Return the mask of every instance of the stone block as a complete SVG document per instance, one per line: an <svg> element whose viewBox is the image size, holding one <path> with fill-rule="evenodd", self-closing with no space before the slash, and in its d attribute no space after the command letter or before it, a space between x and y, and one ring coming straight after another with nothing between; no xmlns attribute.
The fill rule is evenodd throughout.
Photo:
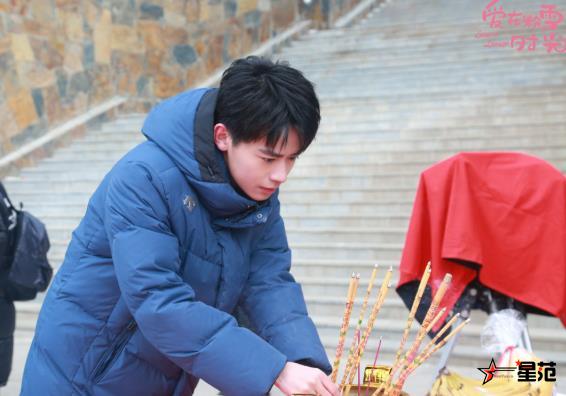
<svg viewBox="0 0 566 396"><path fill-rule="evenodd" d="M90 43L85 43L83 46L83 67L86 69L91 69L94 67L95 63L95 59L94 46L93 44L89 42Z"/></svg>
<svg viewBox="0 0 566 396"><path fill-rule="evenodd" d="M137 96L150 96L152 95L151 90L150 77L143 75L138 78L136 82L136 92Z"/></svg>
<svg viewBox="0 0 566 396"><path fill-rule="evenodd" d="M19 93L22 87L20 83L19 77L17 71L17 67L16 69L15 65L9 68L1 70L2 82L2 86L4 94L6 98ZM9 64L13 64L11 57L6 59Z"/></svg>
<svg viewBox="0 0 566 396"><path fill-rule="evenodd" d="M111 50L116 50L135 53L143 53L145 50L145 46L143 40L138 33L136 28L124 25L112 25Z"/></svg>
<svg viewBox="0 0 566 396"><path fill-rule="evenodd" d="M137 88L136 81L131 78L129 74L125 73L119 73L117 77L117 89L120 94L125 95L135 95Z"/></svg>
<svg viewBox="0 0 566 396"><path fill-rule="evenodd" d="M57 70L56 75L56 85L58 97L62 98L60 99L64 99L67 97L68 89L68 77L66 73L62 70Z"/></svg>
<svg viewBox="0 0 566 396"><path fill-rule="evenodd" d="M31 20L38 22L38 23L43 22L49 24L53 24L55 17L55 9L50 1L30 1L31 13Z"/></svg>
<svg viewBox="0 0 566 396"><path fill-rule="evenodd" d="M82 45L70 42L67 42L65 50L64 65L66 69L72 73L75 72L79 72L84 69L82 61L83 59L83 50Z"/></svg>
<svg viewBox="0 0 566 396"><path fill-rule="evenodd" d="M200 19L200 4L199 0L187 0L185 7L184 13L187 20L187 22L191 23L198 22Z"/></svg>
<svg viewBox="0 0 566 396"><path fill-rule="evenodd" d="M187 20L184 14L175 11L167 10L166 8L164 16L164 23L169 26L176 27L186 27L187 25Z"/></svg>
<svg viewBox="0 0 566 396"><path fill-rule="evenodd" d="M113 71L110 66L106 65L96 65L93 71L93 85L91 95L91 97L95 103L101 102L107 99L115 94L115 90L111 76Z"/></svg>
<svg viewBox="0 0 566 396"><path fill-rule="evenodd" d="M164 11L162 6L149 2L143 2L140 6L140 19L147 19L158 20L162 19L164 15Z"/></svg>
<svg viewBox="0 0 566 396"><path fill-rule="evenodd" d="M10 52L11 52L12 46L12 41L10 36L3 36L5 37L0 37L0 54L4 54Z"/></svg>
<svg viewBox="0 0 566 396"><path fill-rule="evenodd" d="M272 3L272 12L273 28L278 31L281 31L289 27L294 21L296 17L296 5L294 0L283 0Z"/></svg>
<svg viewBox="0 0 566 396"><path fill-rule="evenodd" d="M256 11L258 7L258 0L238 0L237 3L237 16L242 16L252 11Z"/></svg>
<svg viewBox="0 0 566 396"><path fill-rule="evenodd" d="M83 19L81 15L77 13L66 12L62 13L62 17L65 28L65 33L67 40L77 42L81 42L84 37L83 23Z"/></svg>
<svg viewBox="0 0 566 396"><path fill-rule="evenodd" d="M188 40L188 33L186 29L167 26L164 26L162 31L163 39L165 43L165 50L172 46L177 45L186 44Z"/></svg>
<svg viewBox="0 0 566 396"><path fill-rule="evenodd" d="M216 21L220 21L224 19L224 7L220 0L210 0L208 1L201 1L199 4L199 22Z"/></svg>
<svg viewBox="0 0 566 396"><path fill-rule="evenodd" d="M0 125L2 125L2 128L0 128L0 139L3 141L7 141L19 132L19 128L17 124L11 109L7 103L0 103Z"/></svg>
<svg viewBox="0 0 566 396"><path fill-rule="evenodd" d="M36 88L32 90L32 96L35 106L36 112L39 118L43 117L44 111L44 104L43 95L41 89L37 88Z"/></svg>
<svg viewBox="0 0 566 396"><path fill-rule="evenodd" d="M186 74L185 79L187 86L195 87L195 86L206 78L206 75L202 61L197 61L186 70Z"/></svg>
<svg viewBox="0 0 566 396"><path fill-rule="evenodd" d="M54 69L48 69L38 63L20 62L16 64L16 69L20 86L28 88L46 87L55 84L56 79Z"/></svg>
<svg viewBox="0 0 566 396"><path fill-rule="evenodd" d="M84 12L83 10L85 20L88 25L92 27L96 25L99 21L99 16L101 13L100 5L99 7L96 3L88 1L84 5Z"/></svg>
<svg viewBox="0 0 566 396"><path fill-rule="evenodd" d="M224 35L218 35L213 37L209 38L208 45L208 51L207 55L205 59L206 73L211 74L216 71L219 67L223 65Z"/></svg>
<svg viewBox="0 0 566 396"><path fill-rule="evenodd" d="M178 1L180 0L162 0L161 3L163 6L166 15L169 11L169 13L176 13L182 15L183 15L185 11L186 5L190 0Z"/></svg>
<svg viewBox="0 0 566 396"><path fill-rule="evenodd" d="M69 84L69 95L72 97L76 97L80 92L87 94L89 93L92 87L92 78L89 72L83 71L74 74L71 76Z"/></svg>
<svg viewBox="0 0 566 396"><path fill-rule="evenodd" d="M145 45L148 50L153 49L166 50L166 45L164 39L163 29L159 23L154 21L140 21L137 25L138 31L140 35L143 39Z"/></svg>
<svg viewBox="0 0 566 396"><path fill-rule="evenodd" d="M227 19L233 18L237 16L238 10L238 1L236 0L226 0L224 4L224 18Z"/></svg>
<svg viewBox="0 0 566 396"><path fill-rule="evenodd" d="M112 23L122 25L127 25L132 26L134 23L136 15L136 4L135 0L112 0L110 8L112 16Z"/></svg>
<svg viewBox="0 0 566 396"><path fill-rule="evenodd" d="M30 35L34 36L47 37L54 29L53 25L47 23L43 23L39 21L28 19L23 19L23 28L25 32L28 36Z"/></svg>
<svg viewBox="0 0 566 396"><path fill-rule="evenodd" d="M46 69L51 69L63 66L63 58L59 52L48 40L37 38L30 38L30 43L34 53L34 55L38 62L42 64Z"/></svg>
<svg viewBox="0 0 566 396"><path fill-rule="evenodd" d="M141 55L122 52L117 51L113 54L112 61L112 66L113 70L121 73L125 73L136 77L140 75L144 69L144 57Z"/></svg>
<svg viewBox="0 0 566 396"><path fill-rule="evenodd" d="M59 10L60 10L77 13L81 11L81 6L82 0L55 0L55 7ZM48 3L49 5L49 2L45 2Z"/></svg>
<svg viewBox="0 0 566 396"><path fill-rule="evenodd" d="M249 28L256 28L260 26L261 16L262 15L259 11L255 10L245 13L244 16L244 25Z"/></svg>
<svg viewBox="0 0 566 396"><path fill-rule="evenodd" d="M180 78L163 73L158 73L154 78L154 83L153 90L156 97L161 98L166 98L174 95L180 92L183 87L182 82Z"/></svg>
<svg viewBox="0 0 566 396"><path fill-rule="evenodd" d="M45 113L50 124L54 124L64 119L64 113L62 108L58 90L55 86L45 88L44 102L45 104Z"/></svg>
<svg viewBox="0 0 566 396"><path fill-rule="evenodd" d="M190 65L197 60L197 55L194 49L191 45L178 45L173 48L173 52L174 58L181 66L185 67Z"/></svg>
<svg viewBox="0 0 566 396"><path fill-rule="evenodd" d="M8 106L13 115L17 125L20 130L26 128L36 122L38 119L33 99L29 90L22 89L16 94L11 95L7 100Z"/></svg>
<svg viewBox="0 0 566 396"><path fill-rule="evenodd" d="M165 56L164 51L158 50L148 50L146 53L147 72L153 75L161 72L162 68L162 64L164 60Z"/></svg>
<svg viewBox="0 0 566 396"><path fill-rule="evenodd" d="M110 64L111 58L111 47L112 29L110 24L104 23L98 23L94 28L93 36L94 44L94 55L96 63L105 64Z"/></svg>
<svg viewBox="0 0 566 396"><path fill-rule="evenodd" d="M11 47L14 57L18 61L26 61L31 62L35 60L35 58L28 38L25 34L15 33L11 35Z"/></svg>

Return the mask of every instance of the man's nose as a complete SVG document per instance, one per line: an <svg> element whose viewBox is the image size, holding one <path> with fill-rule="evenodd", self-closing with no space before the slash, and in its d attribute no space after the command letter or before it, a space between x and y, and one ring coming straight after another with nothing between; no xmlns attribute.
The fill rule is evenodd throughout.
<svg viewBox="0 0 566 396"><path fill-rule="evenodd" d="M271 173L271 180L279 184L281 184L285 182L288 174L289 172L287 168L285 163L280 163L282 164L278 164L275 168L274 167Z"/></svg>

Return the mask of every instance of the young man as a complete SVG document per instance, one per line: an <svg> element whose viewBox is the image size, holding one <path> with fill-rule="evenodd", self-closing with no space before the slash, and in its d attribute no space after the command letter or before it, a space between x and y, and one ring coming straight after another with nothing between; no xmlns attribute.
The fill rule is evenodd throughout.
<svg viewBox="0 0 566 396"><path fill-rule="evenodd" d="M290 274L291 255L279 211L278 188L286 179L296 159L313 141L320 121L319 104L311 83L292 67L253 57L235 61L223 76L219 89L200 89L186 92L162 102L148 116L142 129L147 141L134 148L114 166L91 198L84 218L74 234L62 265L43 304L24 374L22 395L191 395L200 377L227 395L265 395L274 384L288 395L295 393L338 395L338 388L328 378L331 368L315 328L307 313L301 289ZM256 333L240 326L231 314L240 306Z"/></svg>

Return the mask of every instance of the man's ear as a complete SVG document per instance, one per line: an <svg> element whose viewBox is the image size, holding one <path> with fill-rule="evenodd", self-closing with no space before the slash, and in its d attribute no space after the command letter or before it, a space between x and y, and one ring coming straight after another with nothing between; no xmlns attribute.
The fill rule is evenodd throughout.
<svg viewBox="0 0 566 396"><path fill-rule="evenodd" d="M218 123L214 125L214 140L215 144L220 151L224 152L228 151L228 150L232 143L232 139L230 134L226 126L222 123Z"/></svg>

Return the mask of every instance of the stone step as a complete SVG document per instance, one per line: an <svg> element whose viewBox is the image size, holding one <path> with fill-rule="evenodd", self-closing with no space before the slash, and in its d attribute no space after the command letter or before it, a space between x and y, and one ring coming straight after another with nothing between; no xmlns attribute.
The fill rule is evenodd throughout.
<svg viewBox="0 0 566 396"><path fill-rule="evenodd" d="M393 42L377 38L354 50L347 48L351 44L347 43L333 45L331 50L323 51L317 50L317 58L309 58L306 53L310 49L304 49L292 51L288 50L278 55L277 58L288 61L292 65L303 71L307 75L314 73L332 73L343 70L348 66L353 66L353 72L362 67L381 65L382 61L385 68L394 65L415 67L419 65L425 66L424 72L428 71L426 67L436 63L442 68L449 67L460 68L464 65L477 65L478 60L493 62L496 68L505 63L526 64L530 67L537 65L542 66L548 61L548 66L561 63L560 54L554 53L550 54L545 51L518 51L511 48L501 49L485 48L486 43L493 40L477 39L472 36L471 40L457 40L450 43L444 42L442 38L434 38L417 41L412 46L400 45L403 41ZM324 68L324 62L328 62L328 67ZM517 72L511 69L511 73ZM461 61L457 62L459 56Z"/></svg>
<svg viewBox="0 0 566 396"><path fill-rule="evenodd" d="M391 219L393 223L379 223L389 225L396 224L407 216L407 212L405 209L395 212L385 208L385 211L380 211L380 203L365 202L353 203L341 203L337 202L333 203L319 202L296 203L282 202L281 212L286 221L292 218L300 219L301 218L308 219L312 217L314 220L325 217L335 217L340 218L352 216L361 218L375 217L376 221Z"/></svg>
<svg viewBox="0 0 566 396"><path fill-rule="evenodd" d="M554 145L566 147L566 123L562 123L559 130L548 128L546 133L534 134L530 136L499 136L495 133L490 137L482 138L468 138L448 139L444 138L430 139L430 136L422 136L418 139L401 138L396 140L375 140L376 145L371 145L365 140L360 139L337 142L326 142L314 145L304 155L331 153L340 152L344 154L362 152L375 152L378 156L385 152L393 153L411 151L415 153L428 152L440 153L447 151L506 150L511 147L515 149L529 149ZM345 132L342 136L346 139L350 132Z"/></svg>
<svg viewBox="0 0 566 396"><path fill-rule="evenodd" d="M375 84L386 83L390 85L394 83L428 84L441 82L448 85L460 83L464 85L495 82L499 83L510 80L512 81L528 75L530 79L541 79L548 78L548 72L556 72L559 76L563 76L563 62L554 59L544 63L533 63L526 59L519 65L515 59L504 58L491 60L482 57L466 59L466 67L462 66L457 54L446 55L440 54L431 58L420 58L418 62L412 59L398 58L381 59L377 62L364 62L361 58L349 65L341 62L331 69L319 69L313 64L309 70L304 71L305 75L316 82L326 81L327 83L324 88L343 87L350 83L354 84L366 82ZM489 61L492 74L485 75L482 71L482 65ZM339 76L341 80L331 80ZM332 63L332 58L328 58L328 62ZM510 66L515 69L509 70Z"/></svg>
<svg viewBox="0 0 566 396"><path fill-rule="evenodd" d="M325 277L336 279L347 278L353 273L359 273L365 278L369 278L374 267L377 263L379 273L384 274L390 268L398 268L399 260L363 260L341 259L323 259L317 258L305 259L297 258L293 256L291 271L298 279L319 279ZM331 297L331 295L321 294L317 296ZM336 294L335 298L344 298ZM316 294L308 294L311 296L316 296ZM293 250L293 243L291 246Z"/></svg>
<svg viewBox="0 0 566 396"><path fill-rule="evenodd" d="M287 227L287 237L290 245L293 246L304 243L328 244L359 243L380 245L381 244L404 244L406 229L401 229L371 228L367 227L363 228L331 228L325 227L309 228L303 227L299 228L291 227ZM48 229L51 243L51 248L49 252L55 256L62 256L67 249L69 238L55 238L55 236L60 236L65 231ZM79 224L77 221L71 229L73 229ZM70 233L65 234L70 237Z"/></svg>
<svg viewBox="0 0 566 396"><path fill-rule="evenodd" d="M553 117L550 113L548 118L535 118L519 117L513 122L509 122L513 117L500 117L491 119L466 117L442 121L427 117L417 118L416 116L406 119L410 124L399 132L399 120L373 122L364 120L353 122L349 127L344 123L335 123L331 125L321 126L316 140L307 153L314 153L341 148L345 150L357 149L356 144L371 147L366 144L368 141L379 142L379 150L426 150L465 149L469 150L496 147L527 147L554 142L561 144L566 140L566 117L562 114ZM118 145L105 145L93 146L89 144L76 145L60 151L50 159L55 160L60 159L59 155L70 156L81 156L99 158L109 154L115 157L125 153L136 145L134 143L126 143ZM41 170L43 168L36 167L25 171L25 173ZM443 138L431 140L430 136L438 136ZM99 172L105 172L107 168L101 168Z"/></svg>
<svg viewBox="0 0 566 396"><path fill-rule="evenodd" d="M311 164L315 164L322 161L327 164L339 162L344 164L375 163L393 162L404 163L418 161L434 161L442 159L454 154L461 150L444 149L416 151L402 147L397 150L382 149L377 145L361 145L363 152L357 153L351 150L357 146L351 145L345 146L343 151L339 151L340 146L336 145L326 148L319 148L315 145L312 150L308 151L301 156L299 161ZM58 153L55 157L44 159L43 163L60 164L63 168L65 163L71 162L81 167L86 167L88 162L100 165L107 163L111 164L121 158L124 153L84 152L86 153ZM522 146L518 144L514 144L505 147L505 151L521 151L545 158L563 158L565 151L563 146L556 146L548 147L543 144ZM478 148L478 151L484 151L489 148ZM339 156L334 154L340 152Z"/></svg>
<svg viewBox="0 0 566 396"><path fill-rule="evenodd" d="M337 243L333 244L323 243L302 243L295 243L291 246L294 259L300 260L307 259L347 259L356 261L361 260L400 260L402 246L398 244L382 244L368 243L364 244L360 243ZM63 249L58 251L49 252L49 259L57 266L63 261L64 255ZM340 282L329 288L333 290L342 290L342 285ZM55 238L59 240L64 238Z"/></svg>
<svg viewBox="0 0 566 396"><path fill-rule="evenodd" d="M325 276L318 277L312 276L296 276L297 282L301 283L304 293L310 295L346 296L348 288L349 278L351 274L347 272L348 268L345 267L343 275L335 277ZM346 260L354 262L365 261L373 261L373 263L389 262L394 261L398 262L400 254L394 258L395 254L391 254L392 257L346 257L334 257L327 255L331 257L298 257L295 253L296 249L293 245L293 257L300 260L307 259L323 259ZM391 283L391 288L390 292L395 289L398 276L397 267L393 267L394 270ZM368 277L360 279L359 286L362 290L366 290L368 286L368 281L369 275L365 275ZM377 276L375 282L380 285L383 279L384 271L380 271ZM392 245L392 253L400 252L399 248L396 252Z"/></svg>
<svg viewBox="0 0 566 396"><path fill-rule="evenodd" d="M405 207L406 212L396 212L388 211L389 207L378 205L368 206L367 212L373 209L370 213L352 213L346 212L346 209L342 209L345 213L341 214L330 211L326 211L328 207L332 207L332 204L325 205L325 207L320 209L318 213L314 212L307 214L296 214L292 215L288 214L283 203L283 216L285 224L287 228L296 227L304 228L313 227L326 227L330 229L341 229L347 227L407 227L409 219L410 207ZM355 208L356 204L351 205Z"/></svg>
<svg viewBox="0 0 566 396"><path fill-rule="evenodd" d="M305 242L330 243L344 243L357 242L366 243L387 244L391 243L395 244L404 243L406 229L402 228L386 228L352 227L348 228L342 227L325 227L320 226L316 227L286 227L288 240L290 244Z"/></svg>
<svg viewBox="0 0 566 396"><path fill-rule="evenodd" d="M346 55L359 50L371 49L370 44L381 43L384 47L399 50L406 48L408 53L415 51L421 51L427 48L427 45L438 43L444 46L452 46L458 50L457 42L462 42L462 46L471 43L480 42L475 35L480 32L485 33L489 31L481 20L481 10L477 23L470 23L464 22L460 25L448 24L429 25L421 26L415 20L415 25L409 24L398 25L398 29L403 29L402 36L395 31L395 27L381 21L374 25L367 25L362 27L349 29L345 31L335 31L326 35L306 35L280 50L284 54L305 54L307 60L316 59L320 53L337 52L342 52ZM497 30L498 38L510 38L510 35L527 34L530 29L505 26ZM558 34L565 32L565 27L561 23L554 32ZM311 50L317 48L317 57L313 56ZM398 46L397 43L403 43L403 46Z"/></svg>
<svg viewBox="0 0 566 396"><path fill-rule="evenodd" d="M368 188L386 184L392 188L415 188L417 184L417 179L413 177L411 178L401 179L384 178L380 176L338 176L302 177L298 176L292 177L289 180L284 186L285 191L300 190L343 188ZM26 192L41 191L55 191L63 193L88 192L93 192L102 178L93 180L58 180L60 179L40 181L34 181L26 179L10 181L6 187L9 191L19 194ZM391 183L385 183L388 179Z"/></svg>
<svg viewBox="0 0 566 396"><path fill-rule="evenodd" d="M377 87L373 84L370 85L361 83L357 86L349 86L341 88L321 89L317 92L320 98L338 100L362 97L377 97L380 95L391 98L401 95L422 96L436 95L445 96L449 96L453 95L460 96L468 95L486 97L490 96L493 92L493 88L488 84L458 85L444 85L440 83L420 88L413 88L409 85L392 85L385 87ZM551 79L545 80L529 81L525 84L533 86L542 86L552 83ZM561 86L565 84L564 78L560 78L555 83ZM516 82L508 84L507 88L512 89Z"/></svg>
<svg viewBox="0 0 566 396"><path fill-rule="evenodd" d="M445 107L449 104L461 106L477 106L488 101L494 100L494 106L498 107L528 100L551 101L564 94L561 85L545 84L544 85L516 86L512 89L493 89L489 91L483 90L474 90L473 86L468 87L466 95L456 91L432 91L427 94L418 94L403 92L382 92L378 95L369 95L361 90L358 95L352 95L342 98L319 97L322 108L324 112L332 111L336 113L360 115L359 107L363 112L364 106L388 106L376 109L389 110L398 104L406 106L414 105L417 110L420 102L430 106L436 105L441 108Z"/></svg>

